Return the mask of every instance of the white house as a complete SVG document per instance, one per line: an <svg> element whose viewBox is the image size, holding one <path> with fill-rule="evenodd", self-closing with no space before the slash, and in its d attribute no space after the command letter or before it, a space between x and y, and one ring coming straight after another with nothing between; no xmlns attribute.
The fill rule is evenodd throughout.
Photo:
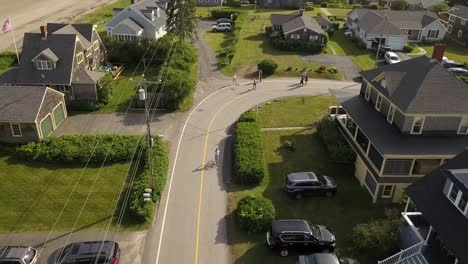
<svg viewBox="0 0 468 264"><path fill-rule="evenodd" d="M346 23L349 28L353 31L355 36L359 37L366 46L367 49L375 49L379 44L379 40L384 44L389 46L394 50L402 50L407 41L419 43L424 40L435 41L443 40L446 30L444 26L440 21L434 12L422 11L407 11L385 10L373 10L358 8L349 13Z"/></svg>
<svg viewBox="0 0 468 264"><path fill-rule="evenodd" d="M113 9L113 17L105 26L107 30L107 35L108 35L117 40L130 40L138 38L155 39L160 38L166 34L165 24L166 22L166 15L165 11L167 7L167 1L163 0L146 0L140 1L132 0L132 4L125 8L117 8Z"/></svg>

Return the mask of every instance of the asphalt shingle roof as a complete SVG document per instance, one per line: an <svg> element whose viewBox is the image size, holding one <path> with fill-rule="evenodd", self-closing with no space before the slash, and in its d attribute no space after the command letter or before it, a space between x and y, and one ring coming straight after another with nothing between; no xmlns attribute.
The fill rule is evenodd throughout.
<svg viewBox="0 0 468 264"><path fill-rule="evenodd" d="M47 26L48 30L50 34L76 34L85 47L86 48L88 49L92 43L92 37L94 24L72 24L52 23L48 23Z"/></svg>
<svg viewBox="0 0 468 264"><path fill-rule="evenodd" d="M71 82L78 84L95 84L106 74L104 73L95 71L83 70L82 71L81 69L76 71L73 77L73 81Z"/></svg>
<svg viewBox="0 0 468 264"><path fill-rule="evenodd" d="M439 3L443 3L445 1L441 0L406 0L407 3L411 5L421 5L423 9L424 8L432 7L434 5Z"/></svg>
<svg viewBox="0 0 468 264"><path fill-rule="evenodd" d="M131 9L136 13L143 17L156 28L160 28L165 25L167 16L165 12L166 6L167 1L161 0L145 0L134 3L134 4L129 6L120 12L125 12L125 9ZM117 15L106 24L106 27L115 27L123 21L119 19L115 19L119 16ZM157 8L160 8L160 17L156 17L153 22L147 15L152 9L156 13Z"/></svg>
<svg viewBox="0 0 468 264"><path fill-rule="evenodd" d="M467 247L468 243L468 220L448 199L443 193L443 189L447 178L446 170L455 169L464 169L468 168L468 150L464 150L454 158L445 162L439 169L432 172L414 183L406 189L406 194L409 196L423 216L431 225L438 236L448 250L457 257L460 263L468 263L468 251Z"/></svg>
<svg viewBox="0 0 468 264"><path fill-rule="evenodd" d="M0 86L0 121L8 121L31 122L35 122L36 117L47 89L46 87L30 86L25 87L23 86Z"/></svg>
<svg viewBox="0 0 468 264"><path fill-rule="evenodd" d="M462 17L463 18L468 19L468 6L460 5L455 5L453 9L450 12L450 14L452 14L456 16Z"/></svg>
<svg viewBox="0 0 468 264"><path fill-rule="evenodd" d="M317 16L313 18L317 21L317 23L320 25L332 26L334 24L331 21L326 18L322 16Z"/></svg>
<svg viewBox="0 0 468 264"><path fill-rule="evenodd" d="M468 113L468 86L449 72L436 61L424 56L394 64L380 67L367 71L361 73L362 77L373 85L377 89L388 98L400 109L406 113L413 113L417 114L430 113L444 114L463 113ZM387 83L387 89L372 80L382 73Z"/></svg>
<svg viewBox="0 0 468 264"><path fill-rule="evenodd" d="M128 27L136 32L138 32L143 29L143 28L144 27L139 24L133 19L129 17L130 18L128 18L124 20L118 25L123 24L124 24L128 26Z"/></svg>
<svg viewBox="0 0 468 264"><path fill-rule="evenodd" d="M286 33L290 32L295 31L301 28L306 27L318 33L323 33L323 31L321 27L316 20L311 17L307 16L299 16L283 24L282 25L283 32Z"/></svg>
<svg viewBox="0 0 468 264"><path fill-rule="evenodd" d="M272 14L270 18L273 25L281 25L301 15L299 11L295 11L295 12L288 14Z"/></svg>

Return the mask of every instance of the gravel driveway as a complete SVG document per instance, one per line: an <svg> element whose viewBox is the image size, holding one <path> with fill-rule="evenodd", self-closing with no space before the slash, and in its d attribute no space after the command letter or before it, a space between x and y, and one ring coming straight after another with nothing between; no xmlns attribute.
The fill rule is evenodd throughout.
<svg viewBox="0 0 468 264"><path fill-rule="evenodd" d="M319 54L320 55L315 55L301 56L301 59L308 62L331 65L336 67L344 72L344 76L345 80L352 81L355 77L359 76L359 71L358 69L350 57L346 56L331 55L327 55Z"/></svg>

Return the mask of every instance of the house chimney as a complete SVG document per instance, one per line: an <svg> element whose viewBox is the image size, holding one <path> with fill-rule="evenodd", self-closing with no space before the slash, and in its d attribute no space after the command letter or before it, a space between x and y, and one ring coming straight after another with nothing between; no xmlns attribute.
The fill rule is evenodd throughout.
<svg viewBox="0 0 468 264"><path fill-rule="evenodd" d="M42 39L47 39L48 32L47 27L48 26L40 26L40 28Z"/></svg>
<svg viewBox="0 0 468 264"><path fill-rule="evenodd" d="M434 45L434 49L433 51L432 58L437 60L440 64L442 62L444 54L446 47L446 45L444 44L438 43Z"/></svg>

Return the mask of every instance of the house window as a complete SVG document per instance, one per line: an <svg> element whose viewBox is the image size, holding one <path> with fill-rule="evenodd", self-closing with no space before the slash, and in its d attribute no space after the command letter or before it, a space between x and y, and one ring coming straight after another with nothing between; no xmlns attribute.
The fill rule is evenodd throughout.
<svg viewBox="0 0 468 264"><path fill-rule="evenodd" d="M439 34L439 30L429 30L428 34L428 38L437 38Z"/></svg>
<svg viewBox="0 0 468 264"><path fill-rule="evenodd" d="M70 87L67 85L58 85L58 88L60 92L68 92L70 91Z"/></svg>
<svg viewBox="0 0 468 264"><path fill-rule="evenodd" d="M312 36L309 36L309 40L314 41L318 40L318 36L314 35L310 35Z"/></svg>
<svg viewBox="0 0 468 264"><path fill-rule="evenodd" d="M450 200L455 203L457 199L459 190L458 187L456 187L452 182L452 187L450 192L449 195Z"/></svg>
<svg viewBox="0 0 468 264"><path fill-rule="evenodd" d="M382 198L390 198L392 195L394 187L393 185L383 185Z"/></svg>
<svg viewBox="0 0 468 264"><path fill-rule="evenodd" d="M307 28L304 28L304 32L307 32Z"/></svg>
<svg viewBox="0 0 468 264"><path fill-rule="evenodd" d="M465 19L461 19L461 20L460 24L463 25L467 24L466 23L466 20Z"/></svg>
<svg viewBox="0 0 468 264"><path fill-rule="evenodd" d="M51 61L47 60L36 60L36 66L38 70L51 70L53 69L53 65Z"/></svg>
<svg viewBox="0 0 468 264"><path fill-rule="evenodd" d="M463 197L463 194L457 186L456 187L454 183L452 183L448 197L453 204L463 213L465 213L467 206L467 201L465 197Z"/></svg>
<svg viewBox="0 0 468 264"><path fill-rule="evenodd" d="M468 118L462 118L460 122L459 128L457 134L465 135L468 134Z"/></svg>
<svg viewBox="0 0 468 264"><path fill-rule="evenodd" d="M384 166L383 175L409 175L411 170L412 163L412 159L386 159L385 162Z"/></svg>
<svg viewBox="0 0 468 264"><path fill-rule="evenodd" d="M81 52L79 53L78 53L76 57L77 61L78 64L82 63L84 59L83 57L83 53Z"/></svg>
<svg viewBox="0 0 468 264"><path fill-rule="evenodd" d="M375 106L375 109L378 111L380 111L381 106L382 102L382 96L379 94L378 94Z"/></svg>
<svg viewBox="0 0 468 264"><path fill-rule="evenodd" d="M370 96L371 92L371 87L368 85L366 88L365 95L365 99L369 101Z"/></svg>
<svg viewBox="0 0 468 264"><path fill-rule="evenodd" d="M22 133L20 124L18 123L10 123L10 126L13 138L14 137L22 137Z"/></svg>
<svg viewBox="0 0 468 264"><path fill-rule="evenodd" d="M462 212L465 212L466 206L467 208L467 202L462 198L464 197L460 197L460 199L457 206Z"/></svg>
<svg viewBox="0 0 468 264"><path fill-rule="evenodd" d="M357 126L355 122L349 117L348 117L346 122L346 126L348 130L353 136L353 138L356 132Z"/></svg>
<svg viewBox="0 0 468 264"><path fill-rule="evenodd" d="M459 30L457 35L459 39L460 37L461 39L463 32L462 30Z"/></svg>
<svg viewBox="0 0 468 264"><path fill-rule="evenodd" d="M92 48L89 48L86 52L86 57L90 57L92 54Z"/></svg>
<svg viewBox="0 0 468 264"><path fill-rule="evenodd" d="M413 125L411 130L411 134L421 134L423 129L424 122L424 118L419 117L415 117L413 121Z"/></svg>
<svg viewBox="0 0 468 264"><path fill-rule="evenodd" d="M393 122L393 120L395 112L395 107L394 105L390 105L390 106L387 116L387 120L391 125Z"/></svg>
<svg viewBox="0 0 468 264"><path fill-rule="evenodd" d="M299 39L300 37L300 35L298 34L291 34L291 39Z"/></svg>
<svg viewBox="0 0 468 264"><path fill-rule="evenodd" d="M448 25L448 26L447 30L450 34L452 31L453 26L452 25Z"/></svg>
<svg viewBox="0 0 468 264"><path fill-rule="evenodd" d="M450 22L455 22L456 20L457 19L453 16L450 16L449 19Z"/></svg>
<svg viewBox="0 0 468 264"><path fill-rule="evenodd" d="M99 50L99 45L98 41L95 41L93 44L94 49L95 51Z"/></svg>

